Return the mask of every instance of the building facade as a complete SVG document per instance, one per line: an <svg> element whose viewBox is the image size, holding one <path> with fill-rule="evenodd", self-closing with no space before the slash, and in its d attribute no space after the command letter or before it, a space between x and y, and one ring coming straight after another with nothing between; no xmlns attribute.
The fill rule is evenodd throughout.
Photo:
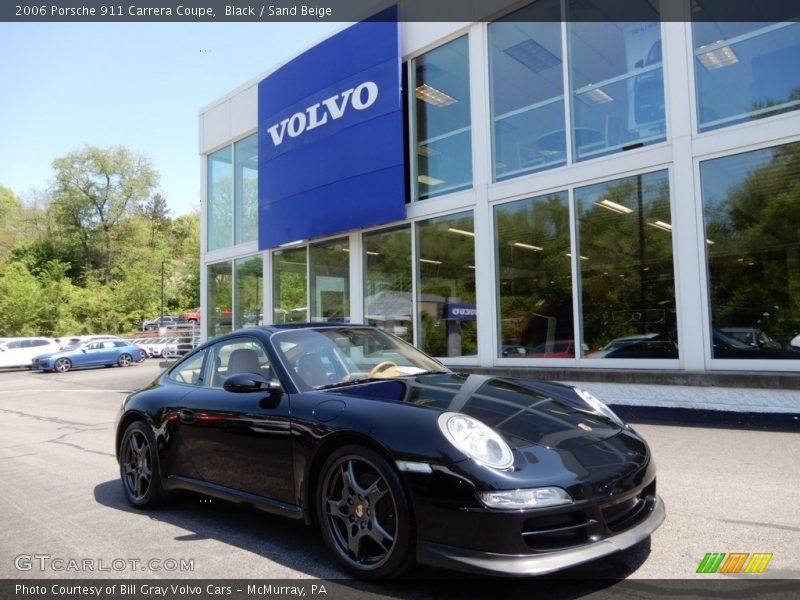
<svg viewBox="0 0 800 600"><path fill-rule="evenodd" d="M640 369L684 372L741 371L800 372L800 83L800 25L796 23L743 23L660 21L615 22L555 21L541 17L562 10L561 0L542 0L489 23L360 23L344 29L201 110L199 135L203 174L201 286L203 332L207 338L254 323L332 321L368 323L389 330L451 366ZM379 51L380 66L366 65L316 88L290 70L329 72L328 57L336 46L340 62L358 61L364 49L354 42L338 43L338 36L388 36L368 33L375 26L396 28L397 57ZM377 117L368 113L393 95ZM379 119L392 129L371 131ZM385 86L397 74L397 90ZM314 149L304 140L314 133Z"/></svg>

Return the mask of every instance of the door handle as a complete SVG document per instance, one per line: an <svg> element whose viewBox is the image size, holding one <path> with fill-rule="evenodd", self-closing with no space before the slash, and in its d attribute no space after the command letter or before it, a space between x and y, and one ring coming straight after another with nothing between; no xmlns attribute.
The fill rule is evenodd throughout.
<svg viewBox="0 0 800 600"><path fill-rule="evenodd" d="M196 420L196 416L195 412L187 409L180 409L179 414L180 418L183 423L192 423Z"/></svg>

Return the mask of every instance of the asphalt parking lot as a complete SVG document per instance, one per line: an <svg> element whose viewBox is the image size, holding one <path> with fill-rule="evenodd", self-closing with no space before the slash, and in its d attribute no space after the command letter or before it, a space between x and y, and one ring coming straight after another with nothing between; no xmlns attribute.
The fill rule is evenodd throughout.
<svg viewBox="0 0 800 600"><path fill-rule="evenodd" d="M149 578L343 578L316 531L301 524L216 501L186 495L159 509L144 513L128 507L121 490L113 447L113 421L127 391L146 385L160 372L156 360L130 367L73 371L66 374L0 371L0 536L0 578L126 577ZM657 461L659 493L667 505L667 520L651 539L623 553L570 570L568 577L655 579L709 578L694 572L707 552L770 552L774 556L762 578L800 578L800 519L797 470L800 463L800 434L698 427L635 425L649 441ZM37 555L94 560L95 571L69 572L19 557ZM420 569L415 575L428 579L458 577L453 574ZM120 569L96 570L121 558ZM181 561L192 563L181 571Z"/></svg>

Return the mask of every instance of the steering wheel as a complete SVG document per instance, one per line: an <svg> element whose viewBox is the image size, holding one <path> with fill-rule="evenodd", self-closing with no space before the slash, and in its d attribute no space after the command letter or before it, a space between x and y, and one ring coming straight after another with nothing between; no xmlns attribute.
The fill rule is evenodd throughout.
<svg viewBox="0 0 800 600"><path fill-rule="evenodd" d="M388 369L395 368L398 366L395 362L388 360L379 363L374 366L369 373L368 377L374 377L383 372L387 371Z"/></svg>

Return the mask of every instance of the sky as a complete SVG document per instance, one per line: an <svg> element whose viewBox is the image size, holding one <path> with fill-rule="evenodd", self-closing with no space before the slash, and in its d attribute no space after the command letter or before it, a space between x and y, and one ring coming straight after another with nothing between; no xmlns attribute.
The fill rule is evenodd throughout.
<svg viewBox="0 0 800 600"><path fill-rule="evenodd" d="M173 217L198 209L200 198L200 159L198 153L198 110L311 45L342 26L334 22L301 23L0 23L0 183L24 198L32 197L36 190L46 190L53 179L52 160L89 145L104 147L123 145L137 153L147 155L160 175L160 192L165 196Z"/></svg>

